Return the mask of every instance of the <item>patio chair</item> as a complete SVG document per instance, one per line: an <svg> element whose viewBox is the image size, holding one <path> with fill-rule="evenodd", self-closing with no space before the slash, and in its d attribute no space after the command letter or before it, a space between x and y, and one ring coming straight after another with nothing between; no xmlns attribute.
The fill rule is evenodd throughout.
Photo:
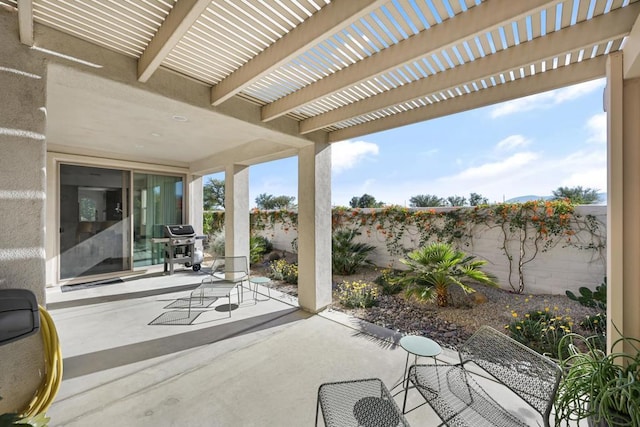
<svg viewBox="0 0 640 427"><path fill-rule="evenodd" d="M443 421L441 425L474 427L485 426L500 426L509 427L530 425L505 408L496 400L504 402L506 398L524 401L540 415L545 426L549 427L549 417L562 373L558 365L550 359L530 349L491 327L483 326L458 349L460 363L453 365L439 364L411 366L408 380L413 386L406 388L402 413L406 413L407 395L410 389L415 388ZM473 378L475 373L490 378L513 392L511 396L493 393L493 397Z"/></svg>
<svg viewBox="0 0 640 427"><path fill-rule="evenodd" d="M200 285L190 293L189 302L189 317L193 298L199 298L201 305L206 297L224 297L229 299L229 317L231 317L231 295L234 290L236 291L239 305L241 300L242 285L245 281L249 283L249 288L251 291L250 272L247 257L243 256L228 256L216 258L212 265L210 274L202 280Z"/></svg>

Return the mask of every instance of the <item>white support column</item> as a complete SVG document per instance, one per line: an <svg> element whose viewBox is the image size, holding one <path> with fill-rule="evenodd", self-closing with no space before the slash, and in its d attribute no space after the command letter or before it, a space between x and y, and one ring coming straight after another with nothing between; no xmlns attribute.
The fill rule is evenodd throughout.
<svg viewBox="0 0 640 427"><path fill-rule="evenodd" d="M187 183L188 189L187 193L188 201L186 217L187 219L187 223L193 226L197 235L204 235L203 228L203 177L201 176L189 174L187 177Z"/></svg>
<svg viewBox="0 0 640 427"><path fill-rule="evenodd" d="M623 310L622 315L623 321L622 334L640 339L640 197L640 123L638 119L640 115L640 78L623 80L623 168L624 228L625 238L623 243L624 253L624 275L622 285ZM630 346L625 351L631 352Z"/></svg>
<svg viewBox="0 0 640 427"><path fill-rule="evenodd" d="M640 338L640 312L637 308L640 303L640 264L638 260L640 256L640 194L637 188L640 181L640 147L637 143L640 139L640 125L637 120L640 110L640 79L623 80L623 53L615 53L610 55L607 61L607 86L605 100L607 115L608 159L608 187L607 238L607 278L608 288L607 315L609 322L607 334L609 347L619 336L613 327L614 324L624 335Z"/></svg>
<svg viewBox="0 0 640 427"><path fill-rule="evenodd" d="M229 165L225 170L225 255L230 256L245 256L249 259L250 252L249 247L250 226L249 219L249 167L240 165Z"/></svg>
<svg viewBox="0 0 640 427"><path fill-rule="evenodd" d="M607 85L605 93L605 108L607 112L607 242L607 278L608 282L607 297L608 339L607 348L610 348L611 342L614 341L612 323L623 329L623 285L624 224L623 217L624 206L623 193L623 148L622 125L622 55L617 53L608 56L606 67L607 75Z"/></svg>
<svg viewBox="0 0 640 427"><path fill-rule="evenodd" d="M331 288L332 273L331 268L331 150L330 144L317 144L301 149L299 153L298 226L298 260L299 264L298 291L299 304L304 309L311 312L318 312L330 304L332 299Z"/></svg>

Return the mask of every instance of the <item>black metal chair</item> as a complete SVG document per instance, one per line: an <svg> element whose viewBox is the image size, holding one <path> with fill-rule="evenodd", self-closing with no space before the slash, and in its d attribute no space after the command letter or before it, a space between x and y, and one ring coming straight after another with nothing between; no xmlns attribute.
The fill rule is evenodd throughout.
<svg viewBox="0 0 640 427"><path fill-rule="evenodd" d="M217 258L213 262L210 275L203 279L200 285L190 293L189 302L189 317L193 298L199 298L202 305L204 298L213 297L224 297L229 299L229 317L231 317L231 293L236 290L238 301L238 306L240 306L242 286L243 282L247 281L251 291L250 272L247 257L243 256L226 256Z"/></svg>
<svg viewBox="0 0 640 427"><path fill-rule="evenodd" d="M328 427L408 427L409 425L384 383L378 378L371 378L327 383L322 384L318 390L316 413L316 427L318 423L320 410L322 412L324 425Z"/></svg>
<svg viewBox="0 0 640 427"><path fill-rule="evenodd" d="M424 398L442 420L442 425L478 427L483 426L500 426L509 427L529 425L507 410L474 379L473 371L487 375L514 393L513 399L520 398L534 409L540 415L545 426L550 427L549 418L562 372L555 362L488 326L483 326L459 348L460 363L453 365L438 364L428 365L412 365L409 371L409 381L412 385L405 392L403 413L406 413L407 393L414 387Z"/></svg>

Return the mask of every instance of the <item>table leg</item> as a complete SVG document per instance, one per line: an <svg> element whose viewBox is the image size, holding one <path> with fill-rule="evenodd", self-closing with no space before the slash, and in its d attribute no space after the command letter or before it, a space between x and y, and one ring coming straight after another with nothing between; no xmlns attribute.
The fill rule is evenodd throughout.
<svg viewBox="0 0 640 427"><path fill-rule="evenodd" d="M408 370L408 364L409 356L409 352L407 352L406 360L405 364L405 368L403 378L403 388L407 389L409 381L407 376Z"/></svg>

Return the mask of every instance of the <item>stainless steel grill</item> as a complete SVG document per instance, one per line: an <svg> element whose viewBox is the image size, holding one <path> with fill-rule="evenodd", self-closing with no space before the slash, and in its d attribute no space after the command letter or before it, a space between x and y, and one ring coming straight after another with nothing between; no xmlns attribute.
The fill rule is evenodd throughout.
<svg viewBox="0 0 640 427"><path fill-rule="evenodd" d="M169 268L169 274L173 274L174 268L174 264L183 264L187 267L192 267L194 271L200 271L202 259L202 254L195 249L195 244L198 237L191 225L164 225L164 234L165 238L155 240L159 243L165 243L164 270L166 273Z"/></svg>

